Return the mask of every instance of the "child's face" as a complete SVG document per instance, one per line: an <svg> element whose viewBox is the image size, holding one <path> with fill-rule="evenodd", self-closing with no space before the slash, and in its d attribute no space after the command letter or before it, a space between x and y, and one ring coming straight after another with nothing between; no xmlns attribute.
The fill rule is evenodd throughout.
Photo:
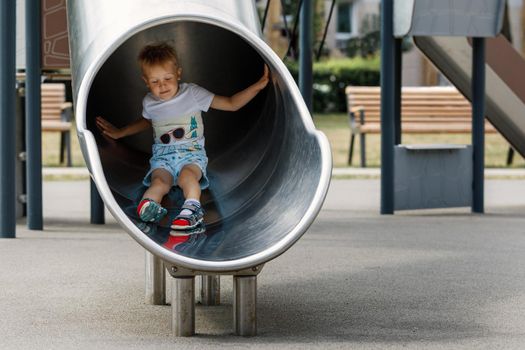
<svg viewBox="0 0 525 350"><path fill-rule="evenodd" d="M165 63L153 65L143 65L143 78L152 94L162 100L168 100L172 98L177 94L179 87L178 81L180 78L182 71L174 62L165 62Z"/></svg>

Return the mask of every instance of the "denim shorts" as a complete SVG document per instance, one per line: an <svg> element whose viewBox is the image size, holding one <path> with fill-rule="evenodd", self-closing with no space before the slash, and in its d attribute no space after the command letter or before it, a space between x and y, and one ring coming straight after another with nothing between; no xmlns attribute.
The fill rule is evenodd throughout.
<svg viewBox="0 0 525 350"><path fill-rule="evenodd" d="M144 178L143 183L144 185L149 187L151 184L151 174L156 169L164 169L172 175L174 184L176 186L178 178L183 167L187 165L193 164L197 165L201 169L202 175L200 182L201 189L205 189L209 187L209 182L206 171L208 160L206 153L203 147L186 143L180 145L176 144L171 144L167 145L161 144L153 144L152 149L152 156L150 160L150 169Z"/></svg>

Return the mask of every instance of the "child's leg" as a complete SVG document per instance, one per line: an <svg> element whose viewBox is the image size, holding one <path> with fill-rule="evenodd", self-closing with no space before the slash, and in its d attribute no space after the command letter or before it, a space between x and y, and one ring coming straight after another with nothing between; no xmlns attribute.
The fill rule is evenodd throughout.
<svg viewBox="0 0 525 350"><path fill-rule="evenodd" d="M201 208L200 200L201 190L199 181L202 176L202 172L199 166L195 164L191 164L183 167L178 178L177 184L183 191L184 197L186 200L183 206L181 213L176 217L172 223L172 228L185 230L197 226L203 219L203 212Z"/></svg>
<svg viewBox="0 0 525 350"><path fill-rule="evenodd" d="M171 174L165 169L160 168L153 170L151 177L151 184L149 188L145 192L142 199L148 198L160 203L162 199L170 190L173 185L173 178Z"/></svg>
<svg viewBox="0 0 525 350"><path fill-rule="evenodd" d="M199 182L202 176L202 172L198 165L190 164L183 167L178 178L177 185L183 190L184 198L187 199L194 199L198 201L200 200L201 190Z"/></svg>
<svg viewBox="0 0 525 350"><path fill-rule="evenodd" d="M162 199L170 190L173 184L173 176L166 170L161 168L153 170L151 177L151 185L145 192L142 199L139 204L137 211L141 220L148 222L158 222L167 214L167 210L160 205Z"/></svg>

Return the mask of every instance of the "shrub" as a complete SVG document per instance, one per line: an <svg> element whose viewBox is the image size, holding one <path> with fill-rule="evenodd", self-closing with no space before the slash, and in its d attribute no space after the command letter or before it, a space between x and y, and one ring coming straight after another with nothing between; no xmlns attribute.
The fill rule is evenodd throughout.
<svg viewBox="0 0 525 350"><path fill-rule="evenodd" d="M379 85L380 79L380 70L379 55L372 58L366 59L360 57L349 59L335 59L314 63L313 70L313 106L314 112L346 112L346 99L344 90L346 86L350 85L361 86L374 86ZM297 62L285 62L295 80L298 82L298 66Z"/></svg>

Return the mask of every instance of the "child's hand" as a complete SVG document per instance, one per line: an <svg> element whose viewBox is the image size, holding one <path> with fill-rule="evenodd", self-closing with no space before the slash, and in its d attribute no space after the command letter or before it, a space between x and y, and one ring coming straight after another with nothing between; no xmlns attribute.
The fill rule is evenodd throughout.
<svg viewBox="0 0 525 350"><path fill-rule="evenodd" d="M264 71L263 75L260 79L256 84L259 89L261 90L265 88L269 81L269 69L267 65L265 63L264 67Z"/></svg>
<svg viewBox="0 0 525 350"><path fill-rule="evenodd" d="M102 117L98 116L97 118L96 116L96 124L103 134L108 136L113 139L118 139L122 137L122 135L121 130L117 128Z"/></svg>

